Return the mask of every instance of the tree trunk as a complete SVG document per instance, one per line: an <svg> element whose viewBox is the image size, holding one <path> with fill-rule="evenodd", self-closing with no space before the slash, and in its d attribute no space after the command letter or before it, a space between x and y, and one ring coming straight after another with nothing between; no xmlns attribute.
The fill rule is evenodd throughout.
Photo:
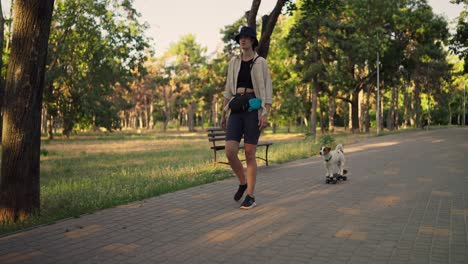
<svg viewBox="0 0 468 264"><path fill-rule="evenodd" d="M352 97L351 110L352 128L352 132L354 133L358 133L359 131L359 90L357 90L353 92Z"/></svg>
<svg viewBox="0 0 468 264"><path fill-rule="evenodd" d="M138 128L138 114L136 110L135 110L133 111L132 112L132 121L133 119L132 123L133 127L131 128L136 129Z"/></svg>
<svg viewBox="0 0 468 264"><path fill-rule="evenodd" d="M135 121L135 117L134 119L133 113L130 113L129 117L129 121L128 125L129 123L129 128L131 129L135 128L136 123Z"/></svg>
<svg viewBox="0 0 468 264"><path fill-rule="evenodd" d="M310 115L310 128L311 136L314 143L316 140L317 111L318 88L318 82L317 77L318 76L314 77L312 90L311 103L312 105Z"/></svg>
<svg viewBox="0 0 468 264"><path fill-rule="evenodd" d="M96 116L94 115L92 119L93 121L93 129L92 127L93 132L101 132L100 128L96 123Z"/></svg>
<svg viewBox="0 0 468 264"><path fill-rule="evenodd" d="M163 131L166 132L167 131L168 121L167 116L166 116L164 121L163 122Z"/></svg>
<svg viewBox="0 0 468 264"><path fill-rule="evenodd" d="M63 117L63 129L62 134L66 136L67 138L70 137L71 133L73 129L74 123L72 119L69 115L70 114L65 114Z"/></svg>
<svg viewBox="0 0 468 264"><path fill-rule="evenodd" d="M3 109L3 126L1 176L0 187L0 221L13 222L21 221L39 211L40 207L40 141L42 97L49 36L54 0L16 0L14 6L15 11L11 53L6 79L5 94L5 105Z"/></svg>
<svg viewBox="0 0 468 264"><path fill-rule="evenodd" d="M363 90L361 90L359 91L358 100L358 106L359 124L360 132L363 132L364 123L363 123L365 120L364 113L365 115L364 108L364 94Z"/></svg>
<svg viewBox="0 0 468 264"><path fill-rule="evenodd" d="M383 104L384 98L384 97L381 93L380 98L379 107L380 109L378 110L380 110L378 114L379 114L380 118L379 119L380 123L379 125L380 131L383 131L383 115L384 107L383 109L384 102ZM382 91L379 92L382 93Z"/></svg>
<svg viewBox="0 0 468 264"><path fill-rule="evenodd" d="M283 7L287 1L288 0L277 0L277 2L274 8L270 14L268 15L268 19L266 25L262 30L262 34L257 48L257 52L258 54L266 59L268 55L270 43L270 38L271 36L279 16L281 13ZM256 1L259 1L257 0L253 0L253 3L252 8L253 8ZM252 15L249 17L253 17L254 12L251 12ZM257 18L253 18L254 20Z"/></svg>
<svg viewBox="0 0 468 264"><path fill-rule="evenodd" d="M144 117L143 115L144 119L144 127L147 129L149 129L149 115L148 113L149 109L148 104L148 100L145 94L144 99Z"/></svg>
<svg viewBox="0 0 468 264"><path fill-rule="evenodd" d="M247 25L252 28L255 29L256 29L256 18L260 4L261 4L261 0L253 0L252 3L251 10L246 12Z"/></svg>
<svg viewBox="0 0 468 264"><path fill-rule="evenodd" d="M48 117L47 119L48 112L47 114L47 110L43 105L42 109L41 118L41 135L47 133L47 123Z"/></svg>
<svg viewBox="0 0 468 264"><path fill-rule="evenodd" d="M403 90L404 98L404 120L403 127L406 128L407 128L407 126L411 124L411 119L410 115L411 111L411 97L407 90L406 84Z"/></svg>
<svg viewBox="0 0 468 264"><path fill-rule="evenodd" d="M370 117L369 113L370 109L370 101L371 89L369 85L368 84L365 90L366 90L365 110L365 112L364 132L369 134L370 130Z"/></svg>
<svg viewBox="0 0 468 264"><path fill-rule="evenodd" d="M128 125L127 113L128 112L124 110L124 112L123 110L121 114L122 126L125 130L126 129Z"/></svg>
<svg viewBox="0 0 468 264"><path fill-rule="evenodd" d="M3 125L1 121L2 119L2 110L4 98L4 81L3 74L1 74L1 70L3 67L3 55L4 35L4 31L5 21L3 15L3 11L2 4L0 1L0 140L1 142L2 134L2 129Z"/></svg>
<svg viewBox="0 0 468 264"><path fill-rule="evenodd" d="M126 119L125 124L126 126L124 127L129 128L131 127L131 120L130 113L129 111L125 111L125 121Z"/></svg>
<svg viewBox="0 0 468 264"><path fill-rule="evenodd" d="M348 123L346 127L345 125L345 131L347 127L348 128L352 131L353 123L352 113L353 111L352 104L350 101L348 108L348 112L347 116L348 118Z"/></svg>
<svg viewBox="0 0 468 264"><path fill-rule="evenodd" d="M392 86L390 105L387 118L387 127L388 129L393 131L395 127L395 113L396 89L395 83L392 80Z"/></svg>
<svg viewBox="0 0 468 264"><path fill-rule="evenodd" d="M399 88L400 87L396 86L395 91L395 98L394 115L394 127L397 131L399 128L399 122L400 117L399 112Z"/></svg>
<svg viewBox="0 0 468 264"><path fill-rule="evenodd" d="M415 86L413 92L413 98L412 103L413 101L412 110L412 117L413 121L411 122L418 128L422 127L421 126L421 111L422 113L421 106L421 101L420 92L421 90L420 81L416 79L415 82Z"/></svg>
<svg viewBox="0 0 468 264"><path fill-rule="evenodd" d="M206 115L205 111L202 111L201 114L201 129L204 130L204 126L206 119Z"/></svg>
<svg viewBox="0 0 468 264"><path fill-rule="evenodd" d="M164 111L164 116L165 118L163 122L163 131L166 132L169 120L170 120L170 110L169 106L167 90L167 86L165 84L162 88L163 95Z"/></svg>
<svg viewBox="0 0 468 264"><path fill-rule="evenodd" d="M329 125L329 132L333 133L334 131L334 118L336 110L336 103L335 98L331 95L330 94L329 101L329 109L328 113Z"/></svg>
<svg viewBox="0 0 468 264"><path fill-rule="evenodd" d="M187 119L187 125L190 133L195 131L194 126L194 114L195 104L193 101L191 104L190 102L188 106Z"/></svg>
<svg viewBox="0 0 468 264"><path fill-rule="evenodd" d="M47 117L47 124L48 128L47 129L48 137L51 141L54 138L53 135L54 120L52 116L53 115L48 114Z"/></svg>
<svg viewBox="0 0 468 264"><path fill-rule="evenodd" d="M450 105L451 104L448 104L449 110L448 125L452 125L452 111Z"/></svg>
<svg viewBox="0 0 468 264"><path fill-rule="evenodd" d="M212 124L214 127L218 127L219 126L218 119L218 98L216 94L213 96L211 107Z"/></svg>
<svg viewBox="0 0 468 264"><path fill-rule="evenodd" d="M185 126L187 123L187 115L185 111L181 110L180 115L180 126Z"/></svg>
<svg viewBox="0 0 468 264"><path fill-rule="evenodd" d="M144 128L146 129L150 129L149 118L149 108L147 105L144 110Z"/></svg>
<svg viewBox="0 0 468 264"><path fill-rule="evenodd" d="M324 135L326 130L325 123L326 117L326 113L321 111L320 114L320 124L321 134Z"/></svg>
<svg viewBox="0 0 468 264"><path fill-rule="evenodd" d="M139 129L143 129L143 114L140 112L138 115Z"/></svg>
<svg viewBox="0 0 468 264"><path fill-rule="evenodd" d="M154 129L154 115L153 117L154 108L153 99L151 99L150 107L149 112L149 129Z"/></svg>

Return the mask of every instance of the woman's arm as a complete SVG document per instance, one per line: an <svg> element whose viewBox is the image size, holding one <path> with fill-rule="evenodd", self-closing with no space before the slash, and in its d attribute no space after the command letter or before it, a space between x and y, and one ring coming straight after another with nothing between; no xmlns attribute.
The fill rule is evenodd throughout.
<svg viewBox="0 0 468 264"><path fill-rule="evenodd" d="M226 109L226 105L227 105L229 101L230 100L225 97L224 96L223 106L221 125L222 128L225 129L226 129L226 125L227 111L224 109Z"/></svg>
<svg viewBox="0 0 468 264"><path fill-rule="evenodd" d="M263 68L263 72L265 84L265 107L268 103L269 104L271 108L272 103L273 90L271 77L266 60ZM270 108L268 108L268 112L269 112Z"/></svg>
<svg viewBox="0 0 468 264"><path fill-rule="evenodd" d="M259 125L260 131L268 126L268 115L270 111L271 107L271 104L265 104L265 106L262 114L259 120L258 127Z"/></svg>
<svg viewBox="0 0 468 264"><path fill-rule="evenodd" d="M259 122L259 128L262 129L266 128L268 125L268 116L271 110L272 102L272 82L268 67L266 60L264 62L263 68L263 72L265 91L264 90L265 101L262 114L260 119Z"/></svg>
<svg viewBox="0 0 468 264"><path fill-rule="evenodd" d="M223 95L224 101L223 99L222 116L221 125L223 129L226 129L227 105L232 97L233 96L232 91L233 79L231 78L235 78L233 76L232 70L234 58L229 63L227 76L225 88Z"/></svg>

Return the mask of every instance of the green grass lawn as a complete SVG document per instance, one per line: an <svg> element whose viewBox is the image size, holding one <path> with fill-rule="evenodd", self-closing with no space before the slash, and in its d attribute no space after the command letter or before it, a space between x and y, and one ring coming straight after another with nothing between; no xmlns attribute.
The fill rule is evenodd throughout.
<svg viewBox="0 0 468 264"><path fill-rule="evenodd" d="M24 223L16 224L0 223L0 235L36 225L52 223L57 220L92 212L97 210L144 199L150 197L228 178L233 176L229 167L225 165L212 166L212 152L205 132L193 133L184 132L160 133L119 133L109 134L84 134L67 139L43 140L41 150L41 215ZM269 151L270 163L281 163L311 156L318 153L320 143L315 144L301 133L283 133L273 134L267 130L260 139L274 142ZM335 142L347 145L374 134L365 134L353 135L343 131L334 134ZM264 154L264 148L259 148L260 155ZM223 152L218 152L219 156L225 159Z"/></svg>

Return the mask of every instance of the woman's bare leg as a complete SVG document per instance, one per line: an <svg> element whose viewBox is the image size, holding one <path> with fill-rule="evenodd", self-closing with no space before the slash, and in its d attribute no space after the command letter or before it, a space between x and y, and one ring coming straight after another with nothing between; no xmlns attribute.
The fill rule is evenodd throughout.
<svg viewBox="0 0 468 264"><path fill-rule="evenodd" d="M257 166L256 157L256 145L250 144L245 144L245 152L247 167L247 183L248 185L247 190L247 194L252 197L254 196L254 193L256 181Z"/></svg>
<svg viewBox="0 0 468 264"><path fill-rule="evenodd" d="M240 143L234 140L227 140L225 146L226 156L232 169L238 178L241 185L243 185L247 183L245 175L243 166L241 162L238 157L239 144Z"/></svg>

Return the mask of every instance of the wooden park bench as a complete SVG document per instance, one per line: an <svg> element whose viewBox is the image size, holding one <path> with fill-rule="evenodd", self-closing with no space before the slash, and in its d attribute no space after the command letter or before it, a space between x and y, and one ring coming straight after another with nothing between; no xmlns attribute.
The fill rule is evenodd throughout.
<svg viewBox="0 0 468 264"><path fill-rule="evenodd" d="M216 128L209 128L207 129L209 142L212 144L211 148L213 151L213 161L215 165L218 163L226 164L230 164L226 162L217 161L217 151L226 149L225 148L226 131L224 129L214 127ZM269 147L274 143L270 142L258 142L257 147L260 147L264 146L266 147L265 152L265 157L259 157L257 156L256 158L263 160L266 162L266 166L268 166L268 151ZM239 149L243 149L245 144L241 143L239 147Z"/></svg>

